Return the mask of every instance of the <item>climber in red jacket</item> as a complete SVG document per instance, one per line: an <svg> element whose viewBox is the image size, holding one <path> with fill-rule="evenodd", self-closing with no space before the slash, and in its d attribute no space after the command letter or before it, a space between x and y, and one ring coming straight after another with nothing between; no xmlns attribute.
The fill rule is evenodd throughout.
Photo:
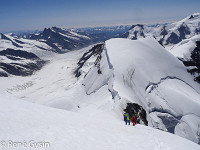
<svg viewBox="0 0 200 150"><path fill-rule="evenodd" d="M133 123L133 126L135 126L137 120L135 115L134 114L131 118L131 122Z"/></svg>

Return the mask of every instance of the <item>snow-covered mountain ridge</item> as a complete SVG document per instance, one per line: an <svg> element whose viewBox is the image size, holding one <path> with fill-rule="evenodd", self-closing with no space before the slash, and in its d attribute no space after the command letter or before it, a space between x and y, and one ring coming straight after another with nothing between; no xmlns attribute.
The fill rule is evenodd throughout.
<svg viewBox="0 0 200 150"><path fill-rule="evenodd" d="M120 25L122 26L104 27L94 27L71 29L55 27L50 28L46 28L41 32L37 34L30 34L28 37L26 34L26 38L41 41L45 43L54 49L59 53L62 53L67 51L76 50L87 46L93 44L100 42L104 42L104 41L114 37L116 37L127 31L131 27L127 25Z"/></svg>
<svg viewBox="0 0 200 150"><path fill-rule="evenodd" d="M0 76L1 76L5 77L14 75L21 76L25 76L33 74L36 71L42 68L42 67L54 54L54 52L52 52L53 49L44 43L35 40L31 40L15 37L8 35L0 34Z"/></svg>
<svg viewBox="0 0 200 150"><path fill-rule="evenodd" d="M200 34L198 35L196 35L188 39L186 39L175 45L170 51L173 55L183 62L184 65L188 68L187 70L194 76L194 80L200 83Z"/></svg>
<svg viewBox="0 0 200 150"><path fill-rule="evenodd" d="M34 54L32 53L20 50L9 49L8 47L8 49L1 51L0 52L0 60L1 58L0 67L0 76L7 77L10 75L25 76L34 74L33 73L33 72L38 70L42 68L42 66L46 63Z"/></svg>
<svg viewBox="0 0 200 150"><path fill-rule="evenodd" d="M143 106L147 112L148 121L150 126L156 127L187 138L198 143L199 143L199 126L200 122L198 121L200 116L199 112L200 104L200 88L199 84L193 81L193 77L187 72L187 70L181 62L163 48L156 40L150 39L143 39L136 41L121 39L113 39L105 42L105 50L102 54L102 58L100 62L100 70L102 74L98 74L98 67L92 68L86 76L83 83L85 85L86 93L91 94L99 90L102 86L107 85L110 92L116 104L122 103L133 102L137 103Z"/></svg>
<svg viewBox="0 0 200 150"><path fill-rule="evenodd" d="M156 26L137 24L138 25L133 25L130 30L123 35L121 36L125 38L133 39L133 40L150 36L153 37L155 37L162 45L167 46L173 46L173 45L178 43L185 39L189 38L200 33L200 13L195 13L191 15L180 21L172 23L170 23L162 25L156 25Z"/></svg>
<svg viewBox="0 0 200 150"><path fill-rule="evenodd" d="M59 28L46 28L44 32L32 35L31 39L26 39L15 36L0 34L0 76L9 76L5 78L0 78L0 121L1 138L6 141L11 140L19 141L22 140L46 140L53 143L51 149L120 149L136 147L138 149L199 149L200 139L200 84L194 81L194 76L197 77L198 71L193 75L189 74L191 70L198 69L199 64L199 34L195 36L198 22L198 14L194 14L181 21L167 26L168 31L166 35L163 29L163 43L158 36L156 39L147 36L151 36L150 32L144 34L142 29L146 30L143 25L137 25L132 28L142 31L132 35L137 35L137 40L123 39L119 38L113 39L75 51L69 51L70 48L74 49L87 46L92 40L101 38L105 40L109 36L97 36L98 28L90 31L90 34L83 29L79 30L67 30ZM138 124L134 127L128 127L124 125L123 118L123 112L135 111L136 104L141 109L138 111ZM181 42L176 45L167 38L168 33L170 38L174 34L178 35ZM168 46L173 45L173 48L169 51L159 44L159 40L162 44L168 41ZM151 26L152 31L160 30L159 25L155 26ZM191 62L196 65L187 67L183 65ZM111 29L107 29L113 32L112 36L117 34ZM61 54L57 54L66 51L69 53ZM189 39L182 40L182 37ZM24 77L21 75L29 75ZM170 132L171 134L162 131Z"/></svg>
<svg viewBox="0 0 200 150"><path fill-rule="evenodd" d="M23 77L0 79L2 85L0 88L2 94L11 95L24 100L57 108L84 114L87 116L99 116L97 118L106 119L103 117L114 116L122 121L122 115L127 103L136 103L142 106L145 110L147 114L148 125L152 127L161 129L183 137L195 142L199 144L199 124L200 92L200 87L198 83L193 81L193 77L187 72L187 68L175 57L166 50L154 39L150 38L146 38L135 41L127 39L112 39L107 41L101 45L95 47L100 50L92 49L97 52L92 54L91 47L79 51L75 51L57 56L41 70L32 76L28 77ZM74 72L78 67L80 74L76 79ZM81 67L76 65L79 59L82 61ZM83 55L85 59L90 56L87 60L80 59Z"/></svg>
<svg viewBox="0 0 200 150"><path fill-rule="evenodd" d="M0 50L7 51L7 49L21 51L27 54L33 53L30 55L35 55L44 62L50 59L56 53L63 53L68 52L72 50L76 50L98 42L103 42L108 39L117 36L122 33L128 30L129 26L114 26L112 27L97 27L89 28L69 29L53 27L51 28L46 28L42 31L32 34L24 33L26 34L0 34ZM31 65L29 60L25 61L24 57L17 55L20 59L10 59L11 57L5 56L0 56L1 63L0 70L0 76L6 77L12 75L24 76L33 74L34 72L42 67L44 63L33 62L32 67L28 67ZM13 50L12 56L12 57L16 57ZM22 54L21 52L17 54Z"/></svg>

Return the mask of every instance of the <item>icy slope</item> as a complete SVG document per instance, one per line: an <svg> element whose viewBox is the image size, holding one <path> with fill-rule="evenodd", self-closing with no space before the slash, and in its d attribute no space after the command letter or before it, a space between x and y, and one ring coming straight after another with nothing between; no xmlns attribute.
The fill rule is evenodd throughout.
<svg viewBox="0 0 200 150"><path fill-rule="evenodd" d="M200 107L200 93L199 95L200 88L199 84L194 82L192 76L187 71L183 64L176 58L162 47L155 39L149 38L135 41L124 39L113 39L106 41L104 50L102 53L102 58L99 64L102 74L98 74L98 67L93 67L86 76L83 82L85 86L86 93L91 94L99 90L102 86L107 85L110 92L115 102L114 107L124 107L124 103L131 102L135 102L141 105L147 110L149 125L158 128L171 132L189 139L199 144Z"/></svg>
<svg viewBox="0 0 200 150"><path fill-rule="evenodd" d="M196 45L196 41L200 41L200 35L196 35L188 39L186 39L175 45L170 51L175 57L180 58L186 61L189 60L191 60L191 54L194 49L195 49Z"/></svg>
<svg viewBox="0 0 200 150"><path fill-rule="evenodd" d="M1 149L6 150L10 150L17 149L21 150L26 149L32 149L37 147L37 149L62 150L64 149L69 150L90 150L94 149L98 150L108 150L112 149L121 150L134 148L138 150L150 150L154 149L159 150L175 150L179 149L184 150L199 150L200 146L192 142L177 136L158 130L140 125L136 125L135 127L129 126L125 126L123 121L112 118L102 120L97 117L95 118L82 115L79 113L75 113L42 106L26 102L2 95L0 95L1 98L0 103L0 122L1 120L0 129L1 133L0 137L1 141ZM16 145L8 144L12 142L22 142L23 144ZM42 145L37 145L39 141Z"/></svg>

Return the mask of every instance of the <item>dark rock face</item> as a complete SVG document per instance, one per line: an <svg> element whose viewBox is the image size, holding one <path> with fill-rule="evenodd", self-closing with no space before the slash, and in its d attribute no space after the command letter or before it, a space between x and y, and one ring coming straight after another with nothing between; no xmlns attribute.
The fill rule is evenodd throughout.
<svg viewBox="0 0 200 150"><path fill-rule="evenodd" d="M19 40L15 39L16 42L21 44L25 44L25 43Z"/></svg>
<svg viewBox="0 0 200 150"><path fill-rule="evenodd" d="M166 41L166 45L171 44L176 44L181 41L179 37L176 33L172 32L169 37Z"/></svg>
<svg viewBox="0 0 200 150"><path fill-rule="evenodd" d="M184 60L179 58L180 62L181 60L182 62L186 67L191 66L195 66L195 62L193 60L185 61Z"/></svg>
<svg viewBox="0 0 200 150"><path fill-rule="evenodd" d="M176 44L183 40L184 39L186 39L186 35L189 35L191 33L189 27L185 24L184 23L177 29L179 33L179 35L178 35L175 33L173 31L167 40L166 42L167 46L169 44ZM165 34L166 36L166 31Z"/></svg>
<svg viewBox="0 0 200 150"><path fill-rule="evenodd" d="M46 62L42 60L38 57L35 54L20 50L6 49L7 50L0 51L0 56L4 56L13 61L11 62L13 63L1 62L0 63L0 68L7 72L9 74L2 73L0 73L0 76L5 77L9 76L8 75L8 74L19 76L26 76L31 75L36 71L42 68L42 67L45 63ZM31 59L31 63L30 61ZM27 64L26 62L27 60Z"/></svg>
<svg viewBox="0 0 200 150"><path fill-rule="evenodd" d="M94 55L95 56L100 55L102 52L104 48L104 44L98 44L96 45L91 49L87 52L85 53L84 54L79 60L78 64L77 64L78 66L74 73L76 77L79 77L81 74L80 70L88 59L92 56Z"/></svg>
<svg viewBox="0 0 200 150"><path fill-rule="evenodd" d="M121 38L129 38L133 40L137 40L139 38L143 38L149 36L154 37L159 40L160 43L164 46L169 45L173 45L178 43L185 39L200 33L200 28L199 15L191 15L191 16L182 21L177 22L170 24L166 24L148 25L144 25L140 24L134 25L129 29L129 31L123 34L122 34Z"/></svg>
<svg viewBox="0 0 200 150"><path fill-rule="evenodd" d="M166 27L165 24L161 30L161 33L160 34L164 36L168 34L167 29L166 31Z"/></svg>
<svg viewBox="0 0 200 150"><path fill-rule="evenodd" d="M38 40L45 43L54 49L54 51L60 53L65 52L65 50L74 50L82 48L90 45L96 43L103 42L111 38L116 37L117 37L128 30L128 27L118 26L120 27L106 27L86 28L82 28L71 31L72 30L63 29L55 27L49 28L45 28L44 31L39 34L33 34L27 37L30 39Z"/></svg>
<svg viewBox="0 0 200 150"><path fill-rule="evenodd" d="M3 72L0 72L0 77L8 77L8 74Z"/></svg>
<svg viewBox="0 0 200 150"><path fill-rule="evenodd" d="M138 39L138 37L145 37L144 33L143 29L144 31L144 25L138 24L137 25L133 25L130 30L136 28L134 27L139 27L140 30L135 30L133 34L134 34L133 38L131 39L134 40Z"/></svg>
<svg viewBox="0 0 200 150"><path fill-rule="evenodd" d="M197 41L196 43L196 47L191 54L191 57L195 63L196 67L199 69L200 69L200 41Z"/></svg>
<svg viewBox="0 0 200 150"><path fill-rule="evenodd" d="M3 34L0 33L1 37L1 39L5 39L6 40L11 41L11 43L15 46L19 48L24 48L16 43L17 42L19 41L13 42L15 41L13 41Z"/></svg>
<svg viewBox="0 0 200 150"><path fill-rule="evenodd" d="M78 49L90 44L90 40L87 38L76 37L73 35L68 31L63 30L59 28L54 27L52 28L45 28L43 32L37 35L31 35L30 38L31 39L37 40L41 40L54 49L55 49L55 52L62 53L62 50L66 49L71 50Z"/></svg>
<svg viewBox="0 0 200 150"><path fill-rule="evenodd" d="M198 75L195 79L195 81L199 82L200 84L200 41L197 41L196 44L196 48L192 51L191 56L192 59L194 63L198 70L197 71Z"/></svg>
<svg viewBox="0 0 200 150"><path fill-rule="evenodd" d="M20 50L16 50L8 48L8 49L1 51L0 50L0 55L3 56L9 57L13 59L14 60L21 59L16 57L19 57L27 59L33 59L33 60L35 59L39 59L40 58L35 55L35 54Z"/></svg>
<svg viewBox="0 0 200 150"><path fill-rule="evenodd" d="M32 75L34 71L36 71L40 69L41 69L42 65L43 67L44 62L40 61L36 63L29 63L24 65L17 63L12 63L8 64L4 63L0 63L1 68L10 74L18 76L25 76Z"/></svg>
<svg viewBox="0 0 200 150"><path fill-rule="evenodd" d="M132 26L129 30L128 32L126 32L120 36L118 37L123 38L128 38L130 30L131 31L132 30L134 30L134 32L132 31L133 36L132 37L131 39L134 40L136 40L141 37L146 37L144 31L144 25L140 24L135 24L137 25L132 25ZM138 29L135 29L136 28Z"/></svg>
<svg viewBox="0 0 200 150"><path fill-rule="evenodd" d="M189 35L191 32L189 28L186 24L183 23L178 29L179 33L180 33L180 37L179 37L181 40L186 39L186 35Z"/></svg>
<svg viewBox="0 0 200 150"><path fill-rule="evenodd" d="M195 33L198 34L200 34L200 28L199 29L195 29ZM200 24L198 25L200 26Z"/></svg>
<svg viewBox="0 0 200 150"><path fill-rule="evenodd" d="M144 25L140 24L136 24L138 25L132 25L132 26L129 30L136 28L134 27L139 27L143 30L144 29Z"/></svg>
<svg viewBox="0 0 200 150"><path fill-rule="evenodd" d="M189 19L193 19L194 17L192 14L189 18Z"/></svg>
<svg viewBox="0 0 200 150"><path fill-rule="evenodd" d="M186 70L193 75L195 75L195 73L198 74L194 79L196 81L200 83L200 41L197 41L196 43L196 47L191 53L191 58L193 59L186 61L180 59L178 59L182 61L184 65L188 67L191 66L196 68Z"/></svg>
<svg viewBox="0 0 200 150"><path fill-rule="evenodd" d="M125 110L124 108L124 112L126 113L129 113L130 116L134 115L135 113L138 114L137 121L137 123L142 123L146 125L147 126L148 126L148 122L146 118L146 112L143 107L135 103L127 103L127 106Z"/></svg>

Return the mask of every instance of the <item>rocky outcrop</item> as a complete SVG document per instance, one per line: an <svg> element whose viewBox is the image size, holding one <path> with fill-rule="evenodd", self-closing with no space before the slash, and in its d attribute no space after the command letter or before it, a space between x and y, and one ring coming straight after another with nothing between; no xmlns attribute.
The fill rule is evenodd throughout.
<svg viewBox="0 0 200 150"><path fill-rule="evenodd" d="M199 82L200 84L200 41L197 41L196 43L196 47L191 54L191 57L194 63L197 68L196 71L198 74L198 75L199 76L195 77L195 81Z"/></svg>
<svg viewBox="0 0 200 150"><path fill-rule="evenodd" d="M79 60L77 64L78 66L74 73L76 77L79 77L81 75L81 71L80 70L88 59L90 59L91 56L95 56L99 55L99 57L102 52L104 47L104 44L98 44L96 45L91 49L85 53L83 55ZM97 61L96 64L97 66Z"/></svg>
<svg viewBox="0 0 200 150"><path fill-rule="evenodd" d="M14 42L15 41L13 41L5 35L1 33L0 34L1 39L0 37L0 39L8 40L9 41L15 46L18 48L24 48L18 44L16 44L22 42L18 40Z"/></svg>
<svg viewBox="0 0 200 150"><path fill-rule="evenodd" d="M134 103L127 103L126 109L124 109L125 114L126 113L129 113L130 116L133 116L134 114L138 114L137 121L137 123L143 124L147 126L148 126L148 120L147 122L146 112L144 108L138 104Z"/></svg>
<svg viewBox="0 0 200 150"><path fill-rule="evenodd" d="M32 39L40 41L45 43L51 47L56 51L54 52L62 53L68 51L79 49L87 46L93 44L106 41L107 40L114 37L118 37L125 32L127 32L130 26L116 26L112 27L103 27L85 28L71 29L67 29L55 27L49 28L45 28L41 33L37 34L31 34L30 36L26 36L30 39Z"/></svg>
<svg viewBox="0 0 200 150"><path fill-rule="evenodd" d="M62 28L53 27L51 28L45 28L43 32L39 34L34 34L30 36L30 39L39 40L46 43L48 45L54 49L55 49L56 52L61 53L65 50L72 50L81 48L90 44L90 38L87 38L89 37L82 35L78 35L80 34L76 33L61 29Z"/></svg>
<svg viewBox="0 0 200 150"><path fill-rule="evenodd" d="M46 62L42 60L34 54L32 53L20 50L9 49L5 49L7 50L0 51L0 56L2 59L2 61L0 63L0 67L3 72L1 70L0 75L0 76L5 77L9 76L7 75L25 76L32 75L35 71L40 70L45 63Z"/></svg>

